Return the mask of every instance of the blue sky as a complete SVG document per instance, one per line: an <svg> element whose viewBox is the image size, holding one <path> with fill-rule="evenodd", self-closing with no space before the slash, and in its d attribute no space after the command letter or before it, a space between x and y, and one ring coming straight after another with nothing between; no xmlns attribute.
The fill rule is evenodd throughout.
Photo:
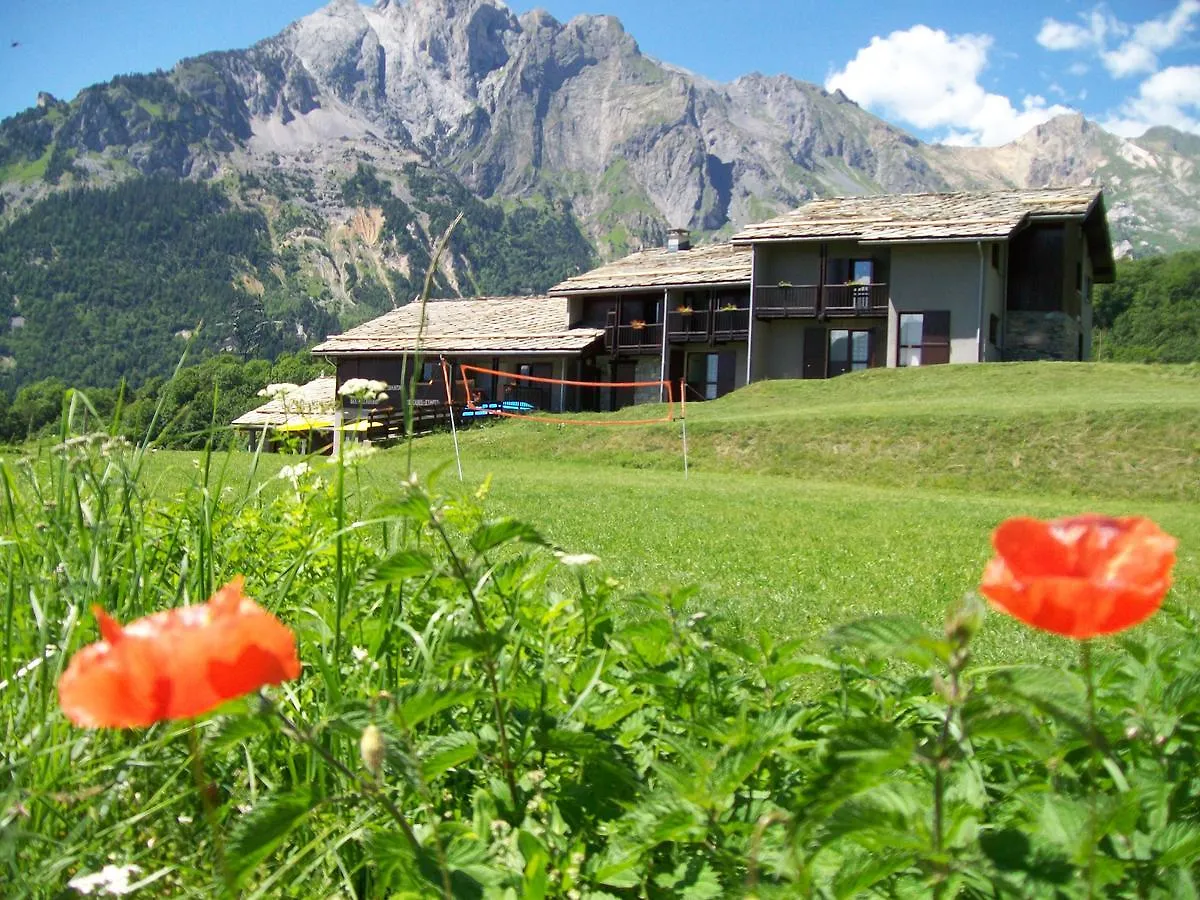
<svg viewBox="0 0 1200 900"><path fill-rule="evenodd" d="M787 74L845 92L863 106L923 139L989 145L1002 144L1058 112L1076 110L1120 133L1133 136L1158 123L1200 133L1200 0L1090 3L1067 0L988 2L933 0L887 3L870 0L559 0L513 0L508 5L517 13L541 5L562 21L585 11L617 15L646 53L722 82L751 71ZM0 118L32 105L40 89L68 99L88 85L120 73L167 68L180 58L210 50L245 47L321 5L314 0L0 0Z"/></svg>

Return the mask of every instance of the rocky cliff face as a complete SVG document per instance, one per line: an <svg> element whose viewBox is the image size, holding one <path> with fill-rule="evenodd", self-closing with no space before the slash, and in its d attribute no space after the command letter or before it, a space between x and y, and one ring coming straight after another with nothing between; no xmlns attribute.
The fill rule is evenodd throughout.
<svg viewBox="0 0 1200 900"><path fill-rule="evenodd" d="M393 176L397 195L406 197L401 168L415 160L456 178L479 197L568 203L603 255L619 254L643 242L656 242L670 225L724 234L816 195L1011 185L1105 183L1118 239L1137 251L1200 241L1198 142L1164 128L1136 142L1123 140L1076 116L1041 126L1012 145L985 151L926 146L840 96L787 77L748 76L719 85L646 57L614 17L582 16L563 24L540 10L516 17L498 0L387 0L366 8L355 0L336 0L247 51L215 53L181 63L168 73L122 79L86 91L70 103L46 103L0 126L0 196L17 209L59 184L122 178L136 172L212 178L234 171L268 173L311 181L312 207L331 221L343 221L354 212L339 205L337 185L363 161Z"/></svg>

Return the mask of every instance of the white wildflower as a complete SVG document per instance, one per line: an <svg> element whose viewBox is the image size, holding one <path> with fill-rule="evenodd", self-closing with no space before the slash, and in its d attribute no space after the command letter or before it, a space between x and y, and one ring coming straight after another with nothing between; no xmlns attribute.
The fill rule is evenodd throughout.
<svg viewBox="0 0 1200 900"><path fill-rule="evenodd" d="M310 471L310 465L306 462L302 462L295 465L281 467L278 473L277 477L281 479L291 480L294 484L296 482Z"/></svg>
<svg viewBox="0 0 1200 900"><path fill-rule="evenodd" d="M184 815L178 815L177 818L177 823L185 825L192 824L193 820L192 816Z"/></svg>
<svg viewBox="0 0 1200 900"><path fill-rule="evenodd" d="M600 562L600 557L588 553L570 554L557 550L555 554L563 565L570 567L579 567L596 564Z"/></svg>
<svg viewBox="0 0 1200 900"><path fill-rule="evenodd" d="M378 452L378 448L368 442L346 446L341 453L341 462L347 466L352 466ZM327 461L329 465L338 465L339 457L331 456Z"/></svg>
<svg viewBox="0 0 1200 900"><path fill-rule="evenodd" d="M123 895L131 893L135 888L130 882L132 876L140 872L141 868L136 865L107 865L99 872L88 875L78 876L68 881L68 886L81 894L90 895L94 892L111 895Z"/></svg>
<svg viewBox="0 0 1200 900"><path fill-rule="evenodd" d="M379 399L381 394L386 397L387 384L381 381L361 378L350 378L339 387L338 392L339 396L366 399Z"/></svg>
<svg viewBox="0 0 1200 900"><path fill-rule="evenodd" d="M301 391L300 387L293 383L273 383L258 391L258 396L265 397L274 400L286 400Z"/></svg>
<svg viewBox="0 0 1200 900"><path fill-rule="evenodd" d="M351 648L352 655L357 662L361 663L367 660L370 654L366 648L355 646Z"/></svg>

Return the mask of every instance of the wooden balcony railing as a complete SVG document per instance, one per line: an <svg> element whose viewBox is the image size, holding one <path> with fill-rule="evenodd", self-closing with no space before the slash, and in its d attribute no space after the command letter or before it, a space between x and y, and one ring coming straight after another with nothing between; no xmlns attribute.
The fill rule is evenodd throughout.
<svg viewBox="0 0 1200 900"><path fill-rule="evenodd" d="M669 312L667 316L667 336L669 341L688 342L703 342L709 340L710 315L708 310L687 313Z"/></svg>
<svg viewBox="0 0 1200 900"><path fill-rule="evenodd" d="M830 315L876 315L887 314L889 293L887 284L873 283L863 284L828 285L822 290L822 308Z"/></svg>
<svg viewBox="0 0 1200 900"><path fill-rule="evenodd" d="M755 311L757 316L763 318L772 318L816 316L818 312L818 303L819 287L815 285L773 287L759 286L755 288Z"/></svg>
<svg viewBox="0 0 1200 900"><path fill-rule="evenodd" d="M881 315L887 313L889 297L888 285L883 283L859 284L776 286L756 286L755 291L755 313L760 318L809 317L824 313L829 315L846 316Z"/></svg>
<svg viewBox="0 0 1200 900"><path fill-rule="evenodd" d="M663 329L662 323L648 323L640 326L626 325L608 325L605 330L605 345L608 352L625 352L638 353L661 352Z"/></svg>
<svg viewBox="0 0 1200 900"><path fill-rule="evenodd" d="M728 309L713 311L712 341L747 340L749 335L749 309Z"/></svg>

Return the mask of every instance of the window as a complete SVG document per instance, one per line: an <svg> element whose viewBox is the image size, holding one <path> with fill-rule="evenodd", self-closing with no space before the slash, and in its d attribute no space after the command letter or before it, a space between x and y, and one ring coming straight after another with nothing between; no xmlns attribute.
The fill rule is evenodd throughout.
<svg viewBox="0 0 1200 900"><path fill-rule="evenodd" d="M897 365L902 367L915 366L920 366L922 362L923 314L919 313L904 313L899 316L899 324L900 332Z"/></svg>
<svg viewBox="0 0 1200 900"><path fill-rule="evenodd" d="M875 280L875 260L868 258L864 259L846 258L832 258L828 260L826 271L826 283L831 285L846 284L872 284Z"/></svg>
<svg viewBox="0 0 1200 900"><path fill-rule="evenodd" d="M994 242L991 247L991 267L999 272L1000 266L1000 245Z"/></svg>
<svg viewBox="0 0 1200 900"><path fill-rule="evenodd" d="M950 344L949 333L950 315L948 311L927 311L900 314L897 365L904 367L949 363L950 358Z"/></svg>
<svg viewBox="0 0 1200 900"><path fill-rule="evenodd" d="M998 316L994 313L990 315L989 326L989 342L994 346L999 347L999 329L1000 321Z"/></svg>
<svg viewBox="0 0 1200 900"><path fill-rule="evenodd" d="M690 398L698 397L707 400L718 398L732 390L734 385L734 368L736 364L736 355L731 352L716 352L712 353L689 353L687 359L687 383Z"/></svg>
<svg viewBox="0 0 1200 900"><path fill-rule="evenodd" d="M579 322L579 326L602 328L608 324L608 316L616 311L617 303L612 299L594 299L589 298L582 301L582 314Z"/></svg>
<svg viewBox="0 0 1200 900"><path fill-rule="evenodd" d="M829 376L832 377L846 372L866 369L870 367L872 355L871 350L873 331L867 330L831 329L829 333Z"/></svg>

